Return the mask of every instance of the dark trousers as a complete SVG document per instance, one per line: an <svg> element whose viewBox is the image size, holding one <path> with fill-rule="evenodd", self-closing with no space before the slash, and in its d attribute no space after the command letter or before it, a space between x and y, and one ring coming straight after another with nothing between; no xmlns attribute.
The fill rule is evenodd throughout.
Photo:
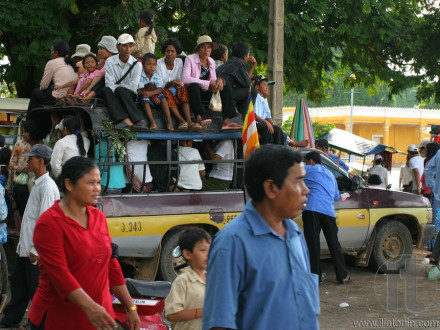
<svg viewBox="0 0 440 330"><path fill-rule="evenodd" d="M320 260L320 240L319 236L322 229L333 260L337 281L343 281L348 274L345 264L342 249L337 237L338 229L335 218L318 212L310 211L304 211L302 215L304 233L309 252L310 257L311 271L319 276L319 281L322 282L322 272Z"/></svg>
<svg viewBox="0 0 440 330"><path fill-rule="evenodd" d="M279 126L275 125L273 125L274 131L273 133L269 133L267 126L265 124L258 122L257 124L257 128L259 135L259 141L260 145L269 144L277 144L284 145L285 141L285 138L282 130Z"/></svg>
<svg viewBox="0 0 440 330"><path fill-rule="evenodd" d="M4 309L3 313L4 315L4 323L12 325L19 324L24 316L26 309L38 286L39 274L39 270L38 265L32 265L28 257L21 257L17 256L15 262L15 266L10 279L11 299Z"/></svg>
<svg viewBox="0 0 440 330"><path fill-rule="evenodd" d="M56 102L56 98L52 96L52 90L48 89L44 89L42 90L38 88L34 89L33 89L28 107L28 111L32 110L32 109L40 107L43 104L51 104Z"/></svg>
<svg viewBox="0 0 440 330"><path fill-rule="evenodd" d="M197 83L192 83L188 85L188 91L190 103L190 107L192 111L195 116L203 116L205 111L205 107L202 102L209 102L212 95L211 90L204 91ZM220 93L222 104L222 119L231 118L236 117L236 112L234 107L234 103L232 95L232 90L230 86L226 85Z"/></svg>
<svg viewBox="0 0 440 330"><path fill-rule="evenodd" d="M136 93L126 88L122 87L117 87L114 92L108 87L104 87L100 93L104 100L108 108L109 114L112 120L117 123L127 118L131 119L133 123L135 123L143 119L141 110L137 108L135 103L136 99Z"/></svg>
<svg viewBox="0 0 440 330"><path fill-rule="evenodd" d="M244 120L248 110L249 98L249 88L245 87L247 88L232 88L232 94L235 105L238 111ZM258 92L257 91L253 85L251 88L251 93L253 102L255 105L255 99Z"/></svg>
<svg viewBox="0 0 440 330"><path fill-rule="evenodd" d="M26 185L22 185L13 183L13 197L16 205L16 209L17 209L21 217L23 217L24 212L29 197L29 193L28 186Z"/></svg>

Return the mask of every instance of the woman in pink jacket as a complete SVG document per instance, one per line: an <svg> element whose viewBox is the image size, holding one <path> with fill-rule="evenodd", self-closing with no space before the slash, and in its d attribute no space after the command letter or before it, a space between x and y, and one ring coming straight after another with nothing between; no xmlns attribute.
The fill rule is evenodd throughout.
<svg viewBox="0 0 440 330"><path fill-rule="evenodd" d="M205 108L201 101L209 101L213 93L219 91L222 103L222 117L223 119L222 130L231 129L240 129L243 127L233 122L229 119L236 116L236 111L234 107L232 95L229 89L223 89L225 82L222 78L217 79L215 68L215 62L210 56L213 47L218 47L218 44L213 42L209 36L204 35L198 38L196 48L196 53L186 57L182 75L182 82L187 86L189 95L191 109L195 116L196 122L205 127L207 123L202 118Z"/></svg>

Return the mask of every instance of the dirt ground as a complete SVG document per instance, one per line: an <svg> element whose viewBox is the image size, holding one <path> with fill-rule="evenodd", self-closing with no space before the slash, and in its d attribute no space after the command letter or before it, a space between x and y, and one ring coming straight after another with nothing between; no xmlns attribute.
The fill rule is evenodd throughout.
<svg viewBox="0 0 440 330"><path fill-rule="evenodd" d="M392 274L379 274L369 268L364 268L352 266L347 267L353 282L347 285L339 285L336 281L332 263L328 260L323 261L323 271L326 275L320 290L321 312L319 319L321 329L349 329L356 328L379 329L435 329L440 328L440 280L433 281L427 280L428 272L432 266L420 264L422 260L429 252L425 249L415 249L412 257L405 268ZM347 303L348 307L340 307L340 303Z"/></svg>

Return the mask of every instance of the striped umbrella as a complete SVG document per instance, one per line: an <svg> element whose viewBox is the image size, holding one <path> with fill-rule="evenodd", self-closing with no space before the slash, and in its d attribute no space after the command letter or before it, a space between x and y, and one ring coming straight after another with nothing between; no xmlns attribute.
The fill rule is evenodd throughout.
<svg viewBox="0 0 440 330"><path fill-rule="evenodd" d="M310 148L314 148L314 136L313 127L311 121L310 116L306 102L305 98L301 98L298 106L295 112L290 135L293 140L297 141L301 141L306 140L310 141L306 147Z"/></svg>

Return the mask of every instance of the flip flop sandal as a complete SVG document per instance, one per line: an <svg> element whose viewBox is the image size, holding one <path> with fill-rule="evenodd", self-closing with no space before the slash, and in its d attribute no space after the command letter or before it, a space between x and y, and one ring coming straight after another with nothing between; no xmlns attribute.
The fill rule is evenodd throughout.
<svg viewBox="0 0 440 330"><path fill-rule="evenodd" d="M203 126L197 123L192 123L194 124L190 125L190 131L199 131L203 129Z"/></svg>
<svg viewBox="0 0 440 330"><path fill-rule="evenodd" d="M180 123L178 127L178 131L187 131L188 129L188 123L184 122L186 123Z"/></svg>
<svg viewBox="0 0 440 330"><path fill-rule="evenodd" d="M210 124L211 126L212 120L210 119L205 119L207 120L203 120L198 123L200 126L201 124L202 129L206 129Z"/></svg>

